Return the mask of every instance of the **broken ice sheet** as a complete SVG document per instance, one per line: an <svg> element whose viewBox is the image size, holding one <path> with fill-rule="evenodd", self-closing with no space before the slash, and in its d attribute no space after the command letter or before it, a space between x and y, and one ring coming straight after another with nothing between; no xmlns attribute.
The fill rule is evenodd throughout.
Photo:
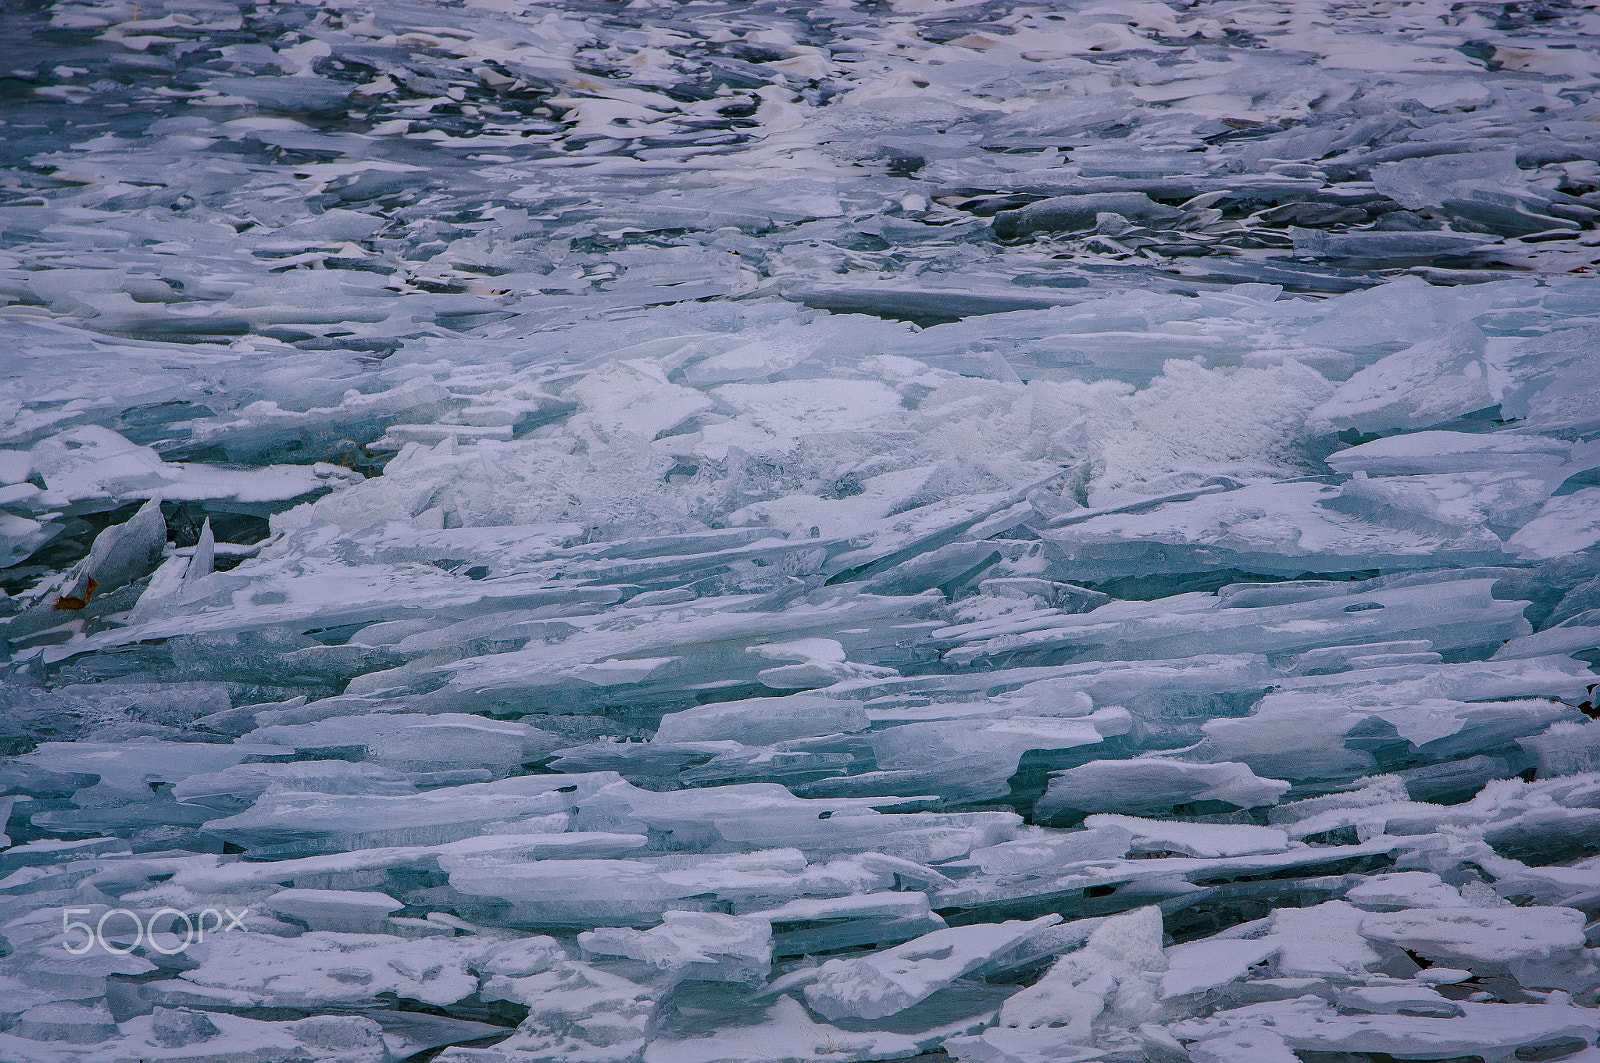
<svg viewBox="0 0 1600 1063"><path fill-rule="evenodd" d="M417 3L52 0L8 11L0 51L0 617L0 1056L8 1060L444 1060L642 1063L949 1058L985 1063L1333 1058L1587 1059L1600 971L1584 928L1600 913L1597 489L1600 168L1593 147L1596 13L1566 6L1350 8L896 1L890 5ZM172 952L176 913L242 912L240 927ZM62 921L116 912L104 951L64 952Z"/></svg>

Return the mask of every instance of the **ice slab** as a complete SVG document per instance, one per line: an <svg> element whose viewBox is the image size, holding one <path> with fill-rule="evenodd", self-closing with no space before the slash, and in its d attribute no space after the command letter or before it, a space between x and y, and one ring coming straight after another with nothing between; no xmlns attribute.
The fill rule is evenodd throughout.
<svg viewBox="0 0 1600 1063"><path fill-rule="evenodd" d="M974 968L1027 939L1032 934L1059 921L1059 917L1049 916L1034 920L941 930L860 960L836 959L803 976L805 1000L824 1017L836 1020L844 1017L881 1018L909 1008Z"/></svg>
<svg viewBox="0 0 1600 1063"><path fill-rule="evenodd" d="M1166 758L1138 758L1125 761L1095 761L1053 776L1045 794L1035 806L1035 815L1050 819L1070 810L1081 815L1102 812L1163 812L1184 804L1216 802L1236 808L1250 808L1273 804L1289 787L1289 783L1259 778L1244 765L1236 763L1191 764Z"/></svg>

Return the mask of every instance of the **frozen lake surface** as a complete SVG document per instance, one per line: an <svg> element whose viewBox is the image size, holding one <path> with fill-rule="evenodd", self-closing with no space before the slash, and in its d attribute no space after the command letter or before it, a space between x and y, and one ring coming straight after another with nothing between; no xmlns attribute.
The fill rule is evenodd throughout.
<svg viewBox="0 0 1600 1063"><path fill-rule="evenodd" d="M1393 1060L1600 1061L1600 711L1600 12L1574 2L878 2L13 0L0 15L0 1059L8 1063L868 1063L1388 1063Z"/></svg>

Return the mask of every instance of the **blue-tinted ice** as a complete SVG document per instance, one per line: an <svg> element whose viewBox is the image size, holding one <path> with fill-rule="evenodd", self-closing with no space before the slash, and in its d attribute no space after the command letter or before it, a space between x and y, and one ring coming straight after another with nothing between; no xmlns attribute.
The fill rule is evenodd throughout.
<svg viewBox="0 0 1600 1063"><path fill-rule="evenodd" d="M843 1063L916 1058L995 1063L1236 1063L1600 1059L1600 711L1600 57L1600 15L1578 3L1306 2L532 0L17 0L0 15L0 773L0 1059L10 1063Z"/></svg>

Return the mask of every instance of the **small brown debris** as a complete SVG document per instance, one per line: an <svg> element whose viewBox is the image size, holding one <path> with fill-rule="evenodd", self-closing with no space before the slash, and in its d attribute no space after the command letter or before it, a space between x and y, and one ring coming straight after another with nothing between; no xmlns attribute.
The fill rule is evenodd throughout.
<svg viewBox="0 0 1600 1063"><path fill-rule="evenodd" d="M64 595L58 597L52 607L55 611L74 611L83 609L90 601L98 587L98 582L92 577L87 577L84 594L80 596Z"/></svg>

